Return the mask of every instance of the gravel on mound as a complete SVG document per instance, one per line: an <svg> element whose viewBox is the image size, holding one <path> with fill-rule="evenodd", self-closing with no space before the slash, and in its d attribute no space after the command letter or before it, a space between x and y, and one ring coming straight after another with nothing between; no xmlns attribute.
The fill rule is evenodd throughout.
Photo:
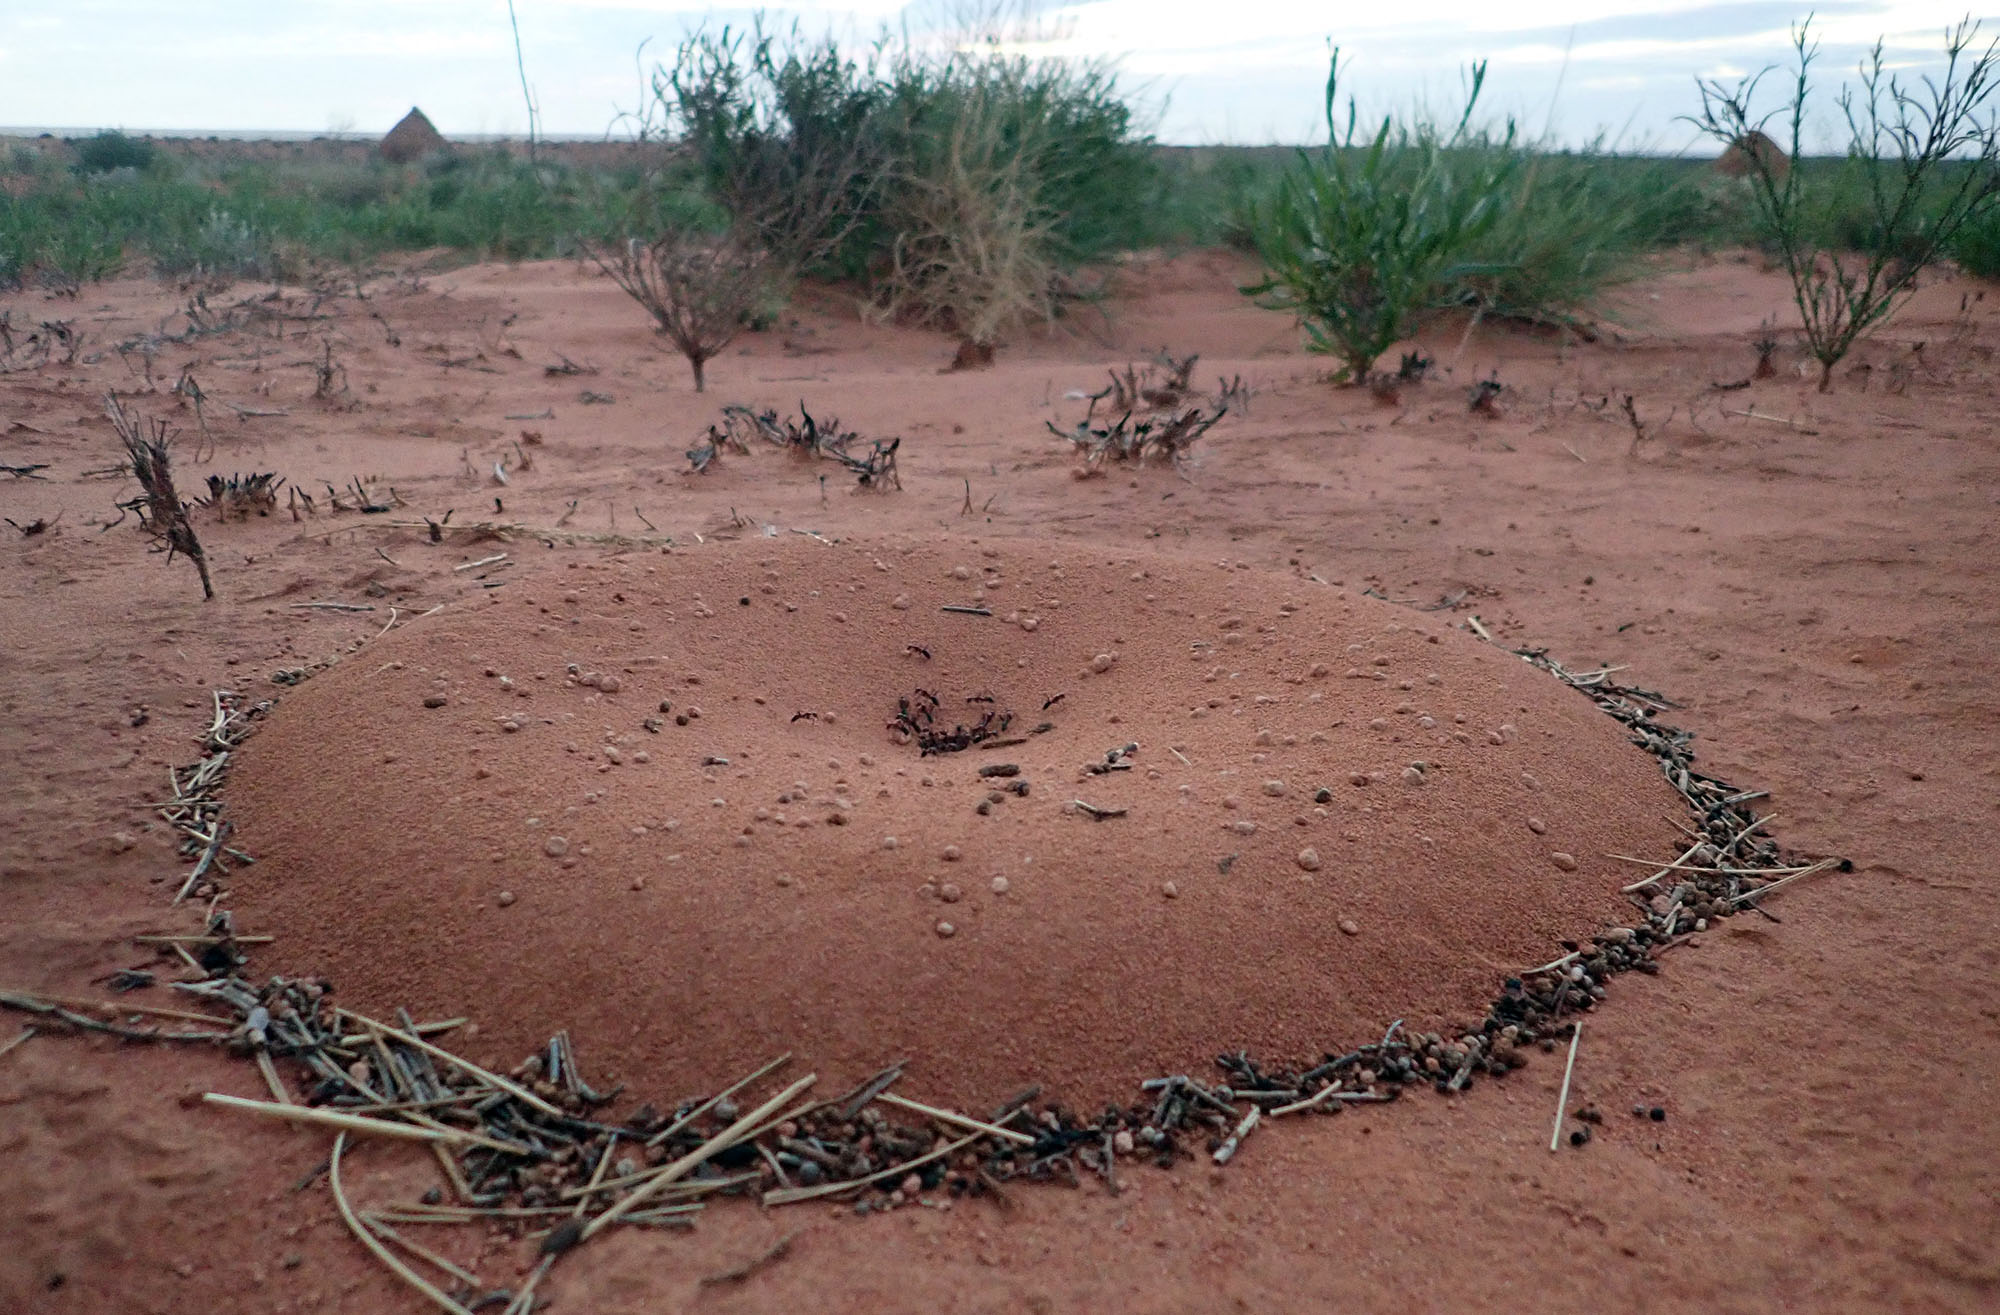
<svg viewBox="0 0 2000 1315"><path fill-rule="evenodd" d="M285 697L234 764L227 802L256 865L240 873L231 897L245 927L277 936L270 968L328 975L351 1006L475 1018L471 1056L509 1064L567 1027L590 1075L662 1100L716 1088L783 1050L833 1085L907 1058L909 1094L989 1105L1030 1081L1080 1105L1133 1098L1139 1078L1205 1068L1224 1049L1293 1061L1377 1035L1390 1018L1438 1028L1476 1017L1503 980L1627 911L1616 890L1631 874L1603 856L1663 850L1681 806L1654 763L1586 700L1513 657L1427 616L1308 580L1190 559L1008 541L826 543L791 537L568 564L396 631ZM990 740L930 757L895 727L901 700L928 742L987 722Z"/></svg>

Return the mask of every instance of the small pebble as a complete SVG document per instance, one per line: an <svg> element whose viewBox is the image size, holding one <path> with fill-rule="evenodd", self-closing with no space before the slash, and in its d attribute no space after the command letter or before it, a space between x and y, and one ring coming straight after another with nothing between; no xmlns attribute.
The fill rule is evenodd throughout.
<svg viewBox="0 0 2000 1315"><path fill-rule="evenodd" d="M1357 923L1351 919L1342 919L1339 924L1339 928L1343 933L1351 936L1359 934L1360 929Z"/></svg>
<svg viewBox="0 0 2000 1315"><path fill-rule="evenodd" d="M504 890L497 894L496 901L500 907L507 907L512 905L515 901L516 897L513 892Z"/></svg>
<svg viewBox="0 0 2000 1315"><path fill-rule="evenodd" d="M1262 788L1265 795L1272 797L1281 797L1287 793L1287 786L1283 780L1266 780Z"/></svg>
<svg viewBox="0 0 2000 1315"><path fill-rule="evenodd" d="M883 837L880 848L890 851L896 850L899 846L898 838L892 835Z"/></svg>
<svg viewBox="0 0 2000 1315"><path fill-rule="evenodd" d="M1307 847L1300 850L1296 856L1296 860L1299 867L1308 872L1319 871L1322 865L1320 856L1315 848Z"/></svg>
<svg viewBox="0 0 2000 1315"><path fill-rule="evenodd" d="M1010 888L1009 879L1003 876L995 876L991 882L991 888L994 894L999 895L1006 894Z"/></svg>
<svg viewBox="0 0 2000 1315"><path fill-rule="evenodd" d="M962 897L962 892L959 886L953 883L947 882L941 884L938 889L938 896L941 901L948 904L958 902Z"/></svg>
<svg viewBox="0 0 2000 1315"><path fill-rule="evenodd" d="M1162 893L1165 898L1170 899L1174 899L1178 897L1179 893L1179 889L1176 882L1170 880L1163 883L1162 888Z"/></svg>
<svg viewBox="0 0 2000 1315"><path fill-rule="evenodd" d="M939 921L936 925L936 934L941 938L949 938L955 935L956 929L950 921Z"/></svg>
<svg viewBox="0 0 2000 1315"><path fill-rule="evenodd" d="M448 699L442 695L430 695L423 700L423 706L428 709L435 709L445 707Z"/></svg>
<svg viewBox="0 0 2000 1315"><path fill-rule="evenodd" d="M1547 828L1544 822L1536 817L1531 816L1526 819L1526 826L1533 833L1538 835L1545 834Z"/></svg>
<svg viewBox="0 0 2000 1315"><path fill-rule="evenodd" d="M1557 851L1550 854L1550 859L1558 869L1567 872L1575 871L1578 867L1578 862L1575 857L1565 852Z"/></svg>
<svg viewBox="0 0 2000 1315"><path fill-rule="evenodd" d="M961 850L955 845L947 845L941 852L941 858L947 862L957 862L961 857Z"/></svg>
<svg viewBox="0 0 2000 1315"><path fill-rule="evenodd" d="M1090 668L1094 673L1101 674L1108 672L1114 663L1115 659L1114 655L1109 653L1099 653L1092 658Z"/></svg>
<svg viewBox="0 0 2000 1315"><path fill-rule="evenodd" d="M561 857L568 853L569 843L565 837L551 835L545 841L543 847L545 854L550 857Z"/></svg>
<svg viewBox="0 0 2000 1315"><path fill-rule="evenodd" d="M1134 1136L1129 1130L1121 1129L1113 1134L1113 1149L1115 1154L1122 1155L1131 1155L1134 1150Z"/></svg>

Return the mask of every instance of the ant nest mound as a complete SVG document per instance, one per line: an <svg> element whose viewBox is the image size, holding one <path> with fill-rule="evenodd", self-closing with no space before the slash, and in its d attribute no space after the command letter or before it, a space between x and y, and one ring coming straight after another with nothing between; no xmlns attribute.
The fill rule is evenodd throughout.
<svg viewBox="0 0 2000 1315"><path fill-rule="evenodd" d="M228 800L241 842L261 860L238 875L231 899L245 925L277 937L267 970L325 974L354 1008L476 1019L474 1057L508 1063L568 1028L590 1070L660 1099L716 1089L784 1050L832 1085L906 1058L910 1095L988 1106L1029 1082L1082 1105L1135 1098L1139 1078L1203 1068L1221 1050L1289 1063L1378 1036L1389 1019L1442 1028L1477 1017L1505 979L1626 912L1617 889L1631 872L1604 856L1659 850L1681 806L1654 762L1579 693L1433 616L1312 580L1220 562L1013 541L840 542L791 537L554 568L395 631L285 697L234 766Z"/></svg>

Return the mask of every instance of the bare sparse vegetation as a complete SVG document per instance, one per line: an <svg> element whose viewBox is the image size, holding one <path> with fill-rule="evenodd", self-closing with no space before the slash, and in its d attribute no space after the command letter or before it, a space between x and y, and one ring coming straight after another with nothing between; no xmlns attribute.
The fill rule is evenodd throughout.
<svg viewBox="0 0 2000 1315"><path fill-rule="evenodd" d="M1830 390L1834 369L1860 338L1884 321L1915 288L1919 274L1952 249L1963 231L2000 213L2000 122L1993 97L2000 88L2000 42L1977 48L1979 24L1968 19L1946 32L1944 72L1909 85L1891 71L1879 41L1858 68L1858 87L1844 87L1837 99L1849 140L1841 175L1828 178L1799 167L1817 49L1807 21L1793 30L1795 56L1788 98L1775 111L1756 113L1757 91L1771 68L1728 86L1712 79L1698 80L1702 106L1692 123L1726 146L1763 134L1764 127L1781 118L1789 129L1786 153L1749 149L1734 158L1748 180L1757 213L1791 280L1809 351L1820 366L1819 390ZM1849 190L1865 195L1866 224L1855 251L1820 239L1840 195Z"/></svg>
<svg viewBox="0 0 2000 1315"><path fill-rule="evenodd" d="M769 253L741 232L715 236L676 226L646 242L632 237L611 249L592 248L596 264L652 316L658 328L688 360L697 392L705 391L705 366L745 328L752 312L768 297L774 272Z"/></svg>
<svg viewBox="0 0 2000 1315"><path fill-rule="evenodd" d="M1093 425L1087 418L1068 431L1048 424L1051 433L1070 442L1083 458L1083 474L1100 473L1105 462L1129 462L1140 466L1157 459L1182 470L1192 445L1225 416L1226 408L1209 413L1200 407L1191 407L1164 415L1135 420L1131 411L1104 425Z"/></svg>
<svg viewBox="0 0 2000 1315"><path fill-rule="evenodd" d="M214 594L206 559L190 519L187 504L181 500L172 480L170 453L175 433L164 420L149 420L123 408L114 394L106 396L106 410L123 448L132 473L142 487L142 494L123 506L138 513L142 527L167 551L169 561L176 552L188 557L198 571L205 600L213 600Z"/></svg>

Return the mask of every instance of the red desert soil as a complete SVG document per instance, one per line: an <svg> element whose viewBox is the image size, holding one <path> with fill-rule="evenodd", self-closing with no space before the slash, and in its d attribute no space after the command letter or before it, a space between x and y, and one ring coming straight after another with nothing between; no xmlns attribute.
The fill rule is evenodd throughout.
<svg viewBox="0 0 2000 1315"><path fill-rule="evenodd" d="M362 1011L480 1017L485 1060L506 1067L565 1027L596 1064L642 1092L712 1093L779 1052L842 1086L906 1059L908 1091L986 1109L1032 1082L1079 1109L1131 1102L1140 1079L1205 1068L1218 1049L1313 1062L1375 1037L1397 1016L1421 1032L1477 1020L1503 980L1630 911L1616 890L1639 874L1599 854L1679 852L1666 819L1685 809L1655 763L1585 697L1445 621L1313 582L1181 557L959 540L839 544L762 538L544 572L401 629L287 697L246 749L228 790L241 841L260 861L230 892L239 918L279 939L273 967L329 976ZM932 693L941 730L1011 717L995 746L930 757L893 741L885 723ZM1075 800L1126 815L1095 820Z"/></svg>
<svg viewBox="0 0 2000 1315"><path fill-rule="evenodd" d="M1094 1187L1016 1192L1019 1209L964 1203L855 1220L818 1207L711 1209L691 1235L614 1235L551 1276L555 1310L1221 1310L1321 1304L1493 1310L1987 1310L2000 1300L2000 907L1990 858L2000 808L1994 562L2000 558L1995 298L1941 279L1870 343L1823 397L1789 369L1778 378L1715 392L1747 376L1765 317L1788 321L1783 283L1742 260L1712 260L1631 288L1618 329L1588 344L1445 325L1424 346L1450 369L1396 406L1327 388L1288 324L1233 291L1247 271L1218 254L1133 262L1109 328L1019 343L991 371L948 375L949 343L859 322L833 294L711 366L712 393L690 392L684 367L603 280L564 263L383 280L310 318L166 344L150 359L111 345L154 328L184 299L155 283L87 288L80 303L14 296L14 323L73 317L90 339L76 363L0 375L0 462L49 464L46 481L0 479L0 510L22 525L57 516L54 530L0 543L0 740L13 767L0 815L5 985L72 994L149 958L129 938L190 924L169 907L173 839L145 807L192 757L211 689L277 694L271 673L348 655L295 700L297 731L346 685L383 672L387 697L297 751L331 804L282 825L318 837L316 863L409 900L446 860L365 874L341 862L433 835L434 817L401 840L369 816L403 790L389 775L349 789L338 778L493 705L484 675L522 655L551 681L522 706L577 710L579 758L648 705L613 695L620 722L559 683L563 589L594 597L616 576L684 601L693 589L666 568L824 549L793 533L885 541L978 569L989 547L1021 567L1111 563L1163 548L1201 589L1217 561L1246 564L1245 622L1255 601L1327 580L1299 620L1343 594L1378 634L1402 623L1411 635L1477 616L1504 642L1620 665L1684 704L1702 767L1770 798L1789 846L1855 860L1769 900L1781 923L1733 918L1665 959L1659 977L1621 979L1590 1017L1571 1102L1601 1105L1609 1122L1587 1147L1546 1149L1561 1057L1536 1055L1506 1081L1260 1132L1227 1169L1134 1167L1115 1198ZM205 1089L260 1095L248 1067L210 1056L43 1036L0 1054L0 1310L373 1312L419 1308L344 1232L321 1181L294 1187L325 1156L325 1140L187 1105ZM1160 866L1209 864L1225 833L1191 813L1184 847L1152 833L1183 770L1168 749L1236 731L1255 715L1188 717L1170 683L1206 674L1182 652L1142 657L1182 633L1063 609L1061 625L1106 626L1120 659L1106 677L1079 678L1084 644L1055 649L1061 750L1019 750L1036 792L986 818L970 814L963 765L887 871L872 946L880 995L907 1008L903 991L989 947L997 917L989 890L958 937L940 942L921 885L945 842L986 876L986 836L1102 844L1132 868L1130 891L1089 909L1092 934L1119 918L1165 926L1280 871L1282 812L1244 842L1269 868L1186 880L1169 911ZM204 607L191 570L146 554L130 523L99 532L130 483L97 479L114 452L101 397L137 393L132 405L195 428L166 388L191 365L208 397L212 450L183 449L186 476L274 468L321 496L321 515L202 525L221 597ZM1069 425L1082 405L1066 398L1162 344L1204 353L1198 379L1239 372L1259 386L1249 412L1215 428L1185 479L1159 468L1072 479L1073 459L1043 421ZM666 878L585 896L595 867L642 838L611 835L561 881L525 853L503 860L518 901L479 909L496 879L410 904L406 937L384 942L377 909L327 905L329 954L367 922L386 956L423 959L431 927L465 921L520 974L561 975L534 941L486 941L485 928L571 910L582 945L592 924L629 940L633 910L676 897ZM854 637L792 682L826 681L833 725L784 722L734 745L695 742L726 723L707 693L644 763L596 776L620 803L647 771L666 802L696 797L689 755L748 749L770 795L803 778L818 800L836 769L784 771L778 745L816 746L878 727L898 680L850 659L900 639L849 608ZM691 477L680 455L729 400L793 410L800 400L869 434L904 436L902 493L855 492L771 449ZM595 769L547 770L541 724L471 738L402 783L471 800L467 744L499 744L493 800L521 760L557 807L576 803ZM653 534L694 549L659 551L532 539L433 545L388 522L454 509L588 534ZM1117 788L1145 806L1089 828L1054 807L1087 759L1128 738L1139 768ZM1230 984L1234 1009L1267 1010L1265 961L1155 954L1128 975L1144 985L1205 968ZM366 1203L422 1190L429 1164L368 1145L349 1158L349 1190ZM1614 879L1600 856L1669 814L1607 815L1574 840L1582 878ZM1118 1041L1185 1021L1150 999L1103 999L1087 1027ZM408 508L384 516L328 515L320 480L394 486ZM538 600L533 627L441 657L428 641ZM1383 898L1350 866L1334 818L1316 884L1336 898ZM244 872L236 907L269 911L290 957L309 932ZM592 1035L582 1052L593 1078L642 1062L635 1039ZM442 1229L444 1251L507 1274L515 1246ZM1507 918L1480 931L1497 964L1552 930ZM1476 775L1364 787L1423 809ZM800 1231L786 1255L742 1283L703 1280ZM350 392L316 401L311 363L330 338ZM477 1009L497 1052L531 1036L506 1005ZM378 965L380 990L441 981L449 964ZM1540 754L1534 721L1505 749L1477 744L1408 759ZM1466 412L1465 387L1493 371L1508 386L1494 418ZM451 672L443 709L415 707L418 665ZM1449 636L1452 671L1496 670L1461 633ZM758 651L726 670L733 691L779 668ZM516 443L534 459L498 488L489 471ZM1406 746L1332 738L1328 761ZM1618 401L1631 393L1653 436L1635 446ZM255 745L276 769L290 711ZM888 830L860 820L830 843L858 847ZM1660 798L1614 780L1575 798ZM1407 999L1458 989L1405 971ZM1358 598L1364 589L1434 611L1388 610ZM560 352L597 376L544 374ZM1326 680L1328 700L1381 691ZM1667 1122L1631 1121L1638 1103L1666 1109ZM1354 943L1390 936L1385 909Z"/></svg>

